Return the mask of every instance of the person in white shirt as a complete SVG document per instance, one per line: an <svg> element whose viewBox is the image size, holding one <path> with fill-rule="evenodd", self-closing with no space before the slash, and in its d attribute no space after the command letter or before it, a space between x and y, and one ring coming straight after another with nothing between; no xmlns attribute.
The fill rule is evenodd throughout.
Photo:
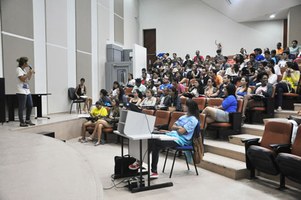
<svg viewBox="0 0 301 200"><path fill-rule="evenodd" d="M28 83L32 76L35 72L34 71L30 65L28 65L28 58L26 57L21 57L17 59L18 65L17 70L16 68L17 82L17 91L16 93L18 100L19 107L18 110L20 125L22 127L26 127L29 125L35 125L30 119L33 103L31 94ZM23 112L25 107L26 107L26 119L24 120Z"/></svg>

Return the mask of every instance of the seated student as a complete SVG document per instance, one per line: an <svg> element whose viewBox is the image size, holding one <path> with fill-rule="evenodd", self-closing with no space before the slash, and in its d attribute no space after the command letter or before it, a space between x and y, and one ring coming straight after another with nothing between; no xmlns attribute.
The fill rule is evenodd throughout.
<svg viewBox="0 0 301 200"><path fill-rule="evenodd" d="M107 116L108 115L107 110L104 106L103 108L103 103L99 101L97 101L95 105L97 105L91 110L90 114L92 118L92 119L88 121L83 123L82 126L81 138L78 141L82 143L87 142L86 138L85 138L87 127L91 126L95 126L96 122L100 119Z"/></svg>
<svg viewBox="0 0 301 200"><path fill-rule="evenodd" d="M162 109L167 110L169 106L170 107L172 103L172 98L170 94L170 90L172 89L165 88L164 90L163 88L163 93L160 98L160 102L158 106L159 109Z"/></svg>
<svg viewBox="0 0 301 200"><path fill-rule="evenodd" d="M276 85L277 100L276 103L278 106L277 111L281 111L282 109L283 93L287 93L290 92L294 93L297 89L298 84L300 77L300 73L297 65L294 69L294 64L291 62L287 62L287 67L288 67L284 73L283 76L282 80Z"/></svg>
<svg viewBox="0 0 301 200"><path fill-rule="evenodd" d="M136 89L137 89L144 95L146 90L146 86L142 84L141 83L141 79L137 78L136 80L135 78L135 86L133 88L132 92Z"/></svg>
<svg viewBox="0 0 301 200"><path fill-rule="evenodd" d="M124 90L121 86L117 88L117 96L114 98L117 98L122 106L127 104L127 100L128 102L127 97L125 94L125 91Z"/></svg>
<svg viewBox="0 0 301 200"><path fill-rule="evenodd" d="M217 88L213 86L214 82L213 84L213 79L211 78L209 78L207 82L207 84L204 90L204 95L208 98L212 97L212 95L218 92Z"/></svg>
<svg viewBox="0 0 301 200"><path fill-rule="evenodd" d="M85 83L85 79L83 78L80 79L80 84L76 87L75 92L75 96L76 94L77 99L85 99L85 103L83 111L85 112L89 111L92 103L92 99L91 97L87 97L86 95L87 93Z"/></svg>
<svg viewBox="0 0 301 200"><path fill-rule="evenodd" d="M249 95L251 92L251 88L249 86L249 79L245 76L243 76L240 81L240 85L236 90L236 95L237 99L243 99L245 95Z"/></svg>
<svg viewBox="0 0 301 200"><path fill-rule="evenodd" d="M243 121L245 118L245 112L247 107L251 108L252 107L260 105L260 106L264 106L264 102L262 101L254 101L254 95L260 95L264 97L271 97L273 92L273 87L272 85L268 83L268 74L265 72L261 72L263 73L258 74L257 79L261 81L261 84L258 84L252 94L246 95L244 96L244 100L242 114Z"/></svg>
<svg viewBox="0 0 301 200"><path fill-rule="evenodd" d="M153 90L151 90L147 89L145 95L146 93L146 97L144 99L139 105L140 108L155 107L157 99L153 96L154 92L153 94Z"/></svg>
<svg viewBox="0 0 301 200"><path fill-rule="evenodd" d="M178 138L178 139L174 141L154 140L150 147L152 154L151 173L152 171L151 178L158 178L157 163L158 165L159 158L159 154L160 150L168 147L187 146L192 144L192 138L194 131L195 128L199 122L199 111L197 103L190 99L188 99L185 106L184 107L184 111L188 113L187 114L183 116L182 116L176 121L172 127L172 131L170 132L164 133L167 135ZM129 169L134 170L138 169L140 165L140 163L137 159L134 163L129 166Z"/></svg>
<svg viewBox="0 0 301 200"><path fill-rule="evenodd" d="M225 98L220 106L214 107L208 107L208 106L203 110L202 114L205 114L206 116L206 124L216 122L214 121L221 122L229 122L229 113L236 112L237 110L237 100L235 96L236 89L235 85L234 85L230 83L224 88L224 92Z"/></svg>
<svg viewBox="0 0 301 200"><path fill-rule="evenodd" d="M102 140L101 141L102 129L105 127L113 127L116 122L117 124L120 115L119 108L119 100L117 99L112 99L111 104L112 102L112 107L110 110L108 117L105 117L101 119L96 122L94 130L90 137L88 137L89 140L93 140L96 133L97 133L97 142L93 145L97 146L106 142Z"/></svg>
<svg viewBox="0 0 301 200"><path fill-rule="evenodd" d="M116 97L117 95L117 91L120 86L119 82L118 81L114 81L113 84L113 88L111 90L109 95L111 99Z"/></svg>
<svg viewBox="0 0 301 200"><path fill-rule="evenodd" d="M197 97L199 97L200 94L203 94L204 90L201 85L200 85L198 80L192 79L190 86L188 90L188 92L182 94L182 96L190 98Z"/></svg>
<svg viewBox="0 0 301 200"><path fill-rule="evenodd" d="M131 97L129 103L132 103L138 106L141 102L142 100L142 93L137 89L135 90L134 90L132 94L133 94L133 97Z"/></svg>
<svg viewBox="0 0 301 200"><path fill-rule="evenodd" d="M104 102L102 103L106 106L111 106L111 101L108 95L108 93L105 89L101 89L100 92L100 97L99 101L102 102Z"/></svg>
<svg viewBox="0 0 301 200"><path fill-rule="evenodd" d="M182 111L181 101L180 100L180 96L178 94L178 90L174 87L172 87L170 93L170 94L172 98L172 106L170 107L173 107L168 110L172 111Z"/></svg>

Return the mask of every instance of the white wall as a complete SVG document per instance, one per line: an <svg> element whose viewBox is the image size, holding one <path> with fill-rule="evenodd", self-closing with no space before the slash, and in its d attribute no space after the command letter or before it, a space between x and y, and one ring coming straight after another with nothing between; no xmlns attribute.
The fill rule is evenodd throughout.
<svg viewBox="0 0 301 200"><path fill-rule="evenodd" d="M125 0L124 3L124 48L127 49L131 49L133 48L133 44L138 44L139 40L139 5L138 0Z"/></svg>
<svg viewBox="0 0 301 200"><path fill-rule="evenodd" d="M133 46L133 77L137 78L141 77L141 73L143 67L144 69L146 65L147 67L146 59L147 61L147 49L145 47L135 44Z"/></svg>
<svg viewBox="0 0 301 200"><path fill-rule="evenodd" d="M288 15L288 41L287 41L288 46L291 46L291 42L292 40L296 40L300 43L298 44L301 45L301 27L300 23L301 15L301 6L296 6L298 7L291 8Z"/></svg>
<svg viewBox="0 0 301 200"><path fill-rule="evenodd" d="M184 57L186 53L194 54L195 50L199 49L202 55L215 55L216 48L215 44L215 40L223 44L223 55L231 55L239 52L240 47L245 47L249 52L257 47L266 48L264 47L275 48L277 42L282 41L283 25L281 21L243 23L236 23L215 10L209 7L201 1L197 0L167 0L163 1L159 0L140 0L140 45L143 41L143 29L156 29L157 47L157 52L177 52L179 56Z"/></svg>

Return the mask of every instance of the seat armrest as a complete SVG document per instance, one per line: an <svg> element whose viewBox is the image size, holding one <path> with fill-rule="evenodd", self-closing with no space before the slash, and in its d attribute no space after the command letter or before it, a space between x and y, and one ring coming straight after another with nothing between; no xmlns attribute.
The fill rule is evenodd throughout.
<svg viewBox="0 0 301 200"><path fill-rule="evenodd" d="M291 144L271 144L270 146L274 151L276 154L281 153L290 153L291 151Z"/></svg>
<svg viewBox="0 0 301 200"><path fill-rule="evenodd" d="M241 130L242 114L239 112L232 112L234 113L229 113L229 121L232 125L232 129L236 131L240 131Z"/></svg>
<svg viewBox="0 0 301 200"><path fill-rule="evenodd" d="M260 143L259 142L260 138L254 138L252 139L242 139L241 141L245 144L245 148L246 150L252 145L259 145Z"/></svg>

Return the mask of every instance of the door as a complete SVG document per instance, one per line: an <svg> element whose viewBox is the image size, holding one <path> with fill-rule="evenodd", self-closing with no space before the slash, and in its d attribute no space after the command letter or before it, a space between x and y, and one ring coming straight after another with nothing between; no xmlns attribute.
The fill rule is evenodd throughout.
<svg viewBox="0 0 301 200"><path fill-rule="evenodd" d="M143 30L144 47L147 49L147 63L150 68L153 62L154 63L156 59L156 29L146 29L148 30Z"/></svg>

